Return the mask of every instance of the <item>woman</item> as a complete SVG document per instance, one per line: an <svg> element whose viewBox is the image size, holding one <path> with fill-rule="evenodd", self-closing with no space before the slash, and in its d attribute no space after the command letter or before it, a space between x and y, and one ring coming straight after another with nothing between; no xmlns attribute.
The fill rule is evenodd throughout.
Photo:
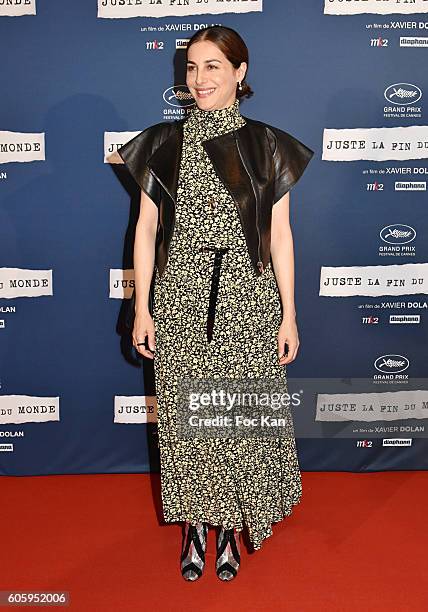
<svg viewBox="0 0 428 612"><path fill-rule="evenodd" d="M199 30L188 42L186 83L196 103L184 120L160 123L148 128L118 150L141 189L141 209L137 226L134 251L135 278L133 344L143 356L154 359L157 399L163 512L166 522L180 521L184 524L180 571L186 580L198 580L204 569L208 524L219 526L215 572L222 581L234 578L240 565L240 535L245 525L254 549L259 549L263 540L273 534L271 525L289 515L301 496L301 481L294 436L283 439L178 438L176 427L178 385L185 377L234 379L261 378L286 382L286 365L295 359L299 344L295 315L293 242L289 221L289 189L296 183L314 152L286 132L241 115L238 100L253 93L245 79L248 67L248 49L237 31L220 25ZM149 297L154 262L156 266L153 304Z"/></svg>

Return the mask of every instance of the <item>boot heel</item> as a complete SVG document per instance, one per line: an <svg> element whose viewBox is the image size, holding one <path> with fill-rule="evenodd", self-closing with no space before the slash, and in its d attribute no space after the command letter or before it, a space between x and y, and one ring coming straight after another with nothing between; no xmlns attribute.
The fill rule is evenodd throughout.
<svg viewBox="0 0 428 612"><path fill-rule="evenodd" d="M205 564L205 553L206 549L208 528L205 523L200 523L195 526L186 521L184 529L183 544L181 556L181 572L184 579L188 581L194 581L201 578Z"/></svg>

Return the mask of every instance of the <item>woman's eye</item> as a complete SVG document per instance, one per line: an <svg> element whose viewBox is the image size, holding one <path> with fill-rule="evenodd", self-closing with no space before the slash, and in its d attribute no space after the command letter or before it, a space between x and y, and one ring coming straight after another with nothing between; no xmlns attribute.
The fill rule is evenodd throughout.
<svg viewBox="0 0 428 612"><path fill-rule="evenodd" d="M195 67L192 65L188 65L187 67L187 71L193 71ZM215 65L209 65L206 67L210 70L211 69L215 69L219 68Z"/></svg>

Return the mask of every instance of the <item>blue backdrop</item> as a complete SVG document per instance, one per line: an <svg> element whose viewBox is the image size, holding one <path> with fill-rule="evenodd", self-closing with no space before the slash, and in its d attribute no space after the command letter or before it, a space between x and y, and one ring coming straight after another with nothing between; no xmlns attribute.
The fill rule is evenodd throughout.
<svg viewBox="0 0 428 612"><path fill-rule="evenodd" d="M400 36L423 36L423 27L408 25L428 22L424 14L325 14L322 1L308 0L304 3L264 1L262 11L185 16L184 6L168 17L126 17L127 6L117 18L97 14L96 0L37 0L35 14L19 16L0 6L3 94L0 100L0 394L0 472L5 475L158 471L156 428L150 413L155 393L152 362L135 358L122 327L126 302L114 288L113 275L132 270L133 235L138 212L138 193L124 166L106 159L110 143L115 147L153 123L181 116L183 111L165 91L184 82L183 52L176 51L198 26L218 23L238 29L251 50L248 80L256 94L240 106L243 114L285 129L316 152L304 176L290 194L296 261L296 304L301 345L297 360L288 367L289 378L330 380L332 394L338 381L356 378L371 380L380 371L372 365L379 356L405 356L407 384L393 377L391 384L373 387L376 392L418 390L419 417L399 420L408 427L390 435L372 435L362 428L353 436L341 437L339 428L319 427L317 394L302 407L304 427L299 430L298 445L301 470L345 470L424 469L428 468L423 412L426 407L426 279L417 294L320 296L322 266L385 266L427 262L426 190L398 190L395 181L425 181L428 155L421 146L421 157L396 160L322 159L327 144L326 129L338 129L421 126L421 139L427 149L425 134L426 46L400 47ZM405 224L414 230L411 251L381 254L381 229L393 224ZM43 134L44 159L37 159L38 147L27 155L15 148L21 134ZM28 269L33 277L46 276L48 290L27 295L20 282ZM396 117L387 116L395 98L401 104L407 91L413 92L402 108L419 107ZM420 315L417 324L390 324L390 314ZM385 168L419 168L413 174L392 176ZM139 406L120 423L120 405ZM399 229L390 233L398 249L405 242ZM386 447L383 438L406 439ZM381 36L376 24L388 24ZM133 284L125 284L125 298Z"/></svg>

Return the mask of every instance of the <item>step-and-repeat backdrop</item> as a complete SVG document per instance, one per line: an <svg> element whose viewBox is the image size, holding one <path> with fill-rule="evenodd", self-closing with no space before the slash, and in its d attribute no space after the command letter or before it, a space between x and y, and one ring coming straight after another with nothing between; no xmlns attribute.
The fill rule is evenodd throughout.
<svg viewBox="0 0 428 612"><path fill-rule="evenodd" d="M428 5L427 1L371 0L307 0L303 2L264 0L0 0L0 40L2 60L0 111L0 471L5 475L158 471L159 467L156 431L156 389L152 361L138 357L123 324L133 285L133 243L139 208L139 190L117 154L117 148L151 124L183 117L192 101L185 86L185 47L190 36L201 27L218 23L237 29L249 46L250 62L247 79L256 94L241 104L241 113L286 130L316 152L304 176L290 193L296 265L296 305L301 345L297 359L287 369L302 470L370 470L427 469L427 368L428 218L427 214L428 132Z"/></svg>

